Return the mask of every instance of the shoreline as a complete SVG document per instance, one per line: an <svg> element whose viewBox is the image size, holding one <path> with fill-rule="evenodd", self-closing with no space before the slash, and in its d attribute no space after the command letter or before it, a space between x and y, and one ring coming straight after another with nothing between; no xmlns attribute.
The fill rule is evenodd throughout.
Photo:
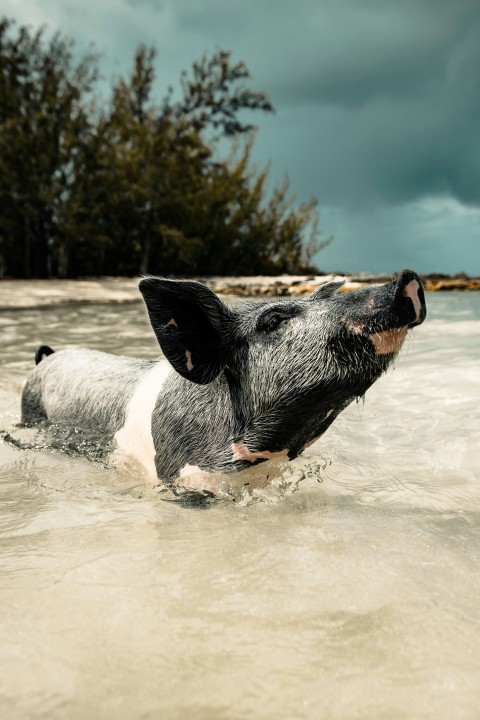
<svg viewBox="0 0 480 720"><path fill-rule="evenodd" d="M140 301L141 297L137 287L138 278L110 277L69 280L52 279L44 280L30 280L0 279L0 310L9 310L96 303L120 304ZM347 278L341 292L353 290L367 285L383 284L392 280L391 276L363 274L342 275L330 274L323 275L223 277L217 276L195 278L204 283L219 295L241 297L296 297L307 294L325 282ZM480 278L470 278L464 275L450 276L432 274L420 276L427 292L451 291L480 291Z"/></svg>

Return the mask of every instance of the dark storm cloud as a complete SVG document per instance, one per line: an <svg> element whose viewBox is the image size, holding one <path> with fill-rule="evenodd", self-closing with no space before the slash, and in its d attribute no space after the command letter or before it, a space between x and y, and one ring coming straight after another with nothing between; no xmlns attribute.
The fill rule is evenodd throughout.
<svg viewBox="0 0 480 720"><path fill-rule="evenodd" d="M24 0L20 6L13 0L0 0L0 12L14 7L22 22L46 22L74 35L80 43L93 39L105 53L104 74L125 72L130 66L134 48L141 41L158 45L158 87L161 94L168 84L177 85L180 71L204 53L218 48L231 49L235 59L243 59L252 72L252 87L268 92L278 112L275 118L255 118L260 130L254 150L260 161L271 161L279 175L288 170L301 196L318 195L323 204L367 207L379 203L400 204L431 195L450 195L468 204L480 204L480 0L265 0L101 0L86 0L80 5L73 0L47 0L40 6L36 0Z"/></svg>
<svg viewBox="0 0 480 720"><path fill-rule="evenodd" d="M477 0L424 0L420 2L383 0L301 0L294 2L263 0L247 3L229 3L222 0L207 0L201 3L191 0L185 0L171 5L179 33L182 29L215 42L220 38L238 51L245 53L245 59L255 66L257 76L281 101L316 101L350 106L364 103L379 97L410 97L443 83L450 66L464 57L466 45L470 45L467 52L475 51L479 44L480 5ZM166 3L152 1L148 4L166 7ZM134 6L139 0L131 0ZM473 70L478 60L478 51Z"/></svg>
<svg viewBox="0 0 480 720"><path fill-rule="evenodd" d="M254 75L255 84L268 92L279 112L274 122L262 122L275 134L280 114L291 119L291 155L288 166L301 167L324 202L336 204L404 203L426 195L450 194L466 203L480 204L480 3L476 0L424 0L420 2L380 0L322 0L262 2L235 4L217 0L193 1L171 4L178 32L189 32L194 42L201 37L208 48L219 44L233 48L237 56L246 60ZM265 146L275 157L275 145L266 141Z"/></svg>

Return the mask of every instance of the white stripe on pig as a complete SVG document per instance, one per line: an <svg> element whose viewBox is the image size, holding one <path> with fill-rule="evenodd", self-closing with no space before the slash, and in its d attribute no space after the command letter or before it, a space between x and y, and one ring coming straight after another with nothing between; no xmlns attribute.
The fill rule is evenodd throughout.
<svg viewBox="0 0 480 720"><path fill-rule="evenodd" d="M165 361L156 363L152 369L148 371L138 384L132 397L127 407L125 423L123 427L117 431L114 437L118 449L141 465L148 475L157 478L157 473L155 463L155 450L152 435L151 426L152 414L159 394L168 376L172 370L171 366Z"/></svg>

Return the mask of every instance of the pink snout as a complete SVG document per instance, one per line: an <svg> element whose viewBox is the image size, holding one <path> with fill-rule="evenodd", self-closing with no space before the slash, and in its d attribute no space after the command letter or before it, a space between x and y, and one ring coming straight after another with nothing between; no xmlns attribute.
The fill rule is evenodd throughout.
<svg viewBox="0 0 480 720"><path fill-rule="evenodd" d="M426 308L424 291L420 280L416 273L410 270L403 270L399 275L397 279L392 307L393 311L398 314L408 327L412 327L421 324L424 320L426 316Z"/></svg>

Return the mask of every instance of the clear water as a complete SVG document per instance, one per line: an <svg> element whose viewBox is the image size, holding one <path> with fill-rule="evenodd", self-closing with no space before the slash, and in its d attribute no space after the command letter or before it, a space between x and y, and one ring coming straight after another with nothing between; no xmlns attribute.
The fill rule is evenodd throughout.
<svg viewBox="0 0 480 720"><path fill-rule="evenodd" d="M168 502L141 481L85 460L49 451L23 451L3 442L0 454L0 718L90 718L246 719L408 720L420 718L477 720L480 716L480 466L478 444L480 424L480 294L429 294L429 320L412 334L395 368L368 392L365 405L351 406L291 470L305 477L299 484L260 490L242 503L225 501L198 508ZM72 343L151 358L158 352L140 305L80 307L0 314L2 338L0 406L0 429L10 428L18 418L18 385L32 366L34 348L43 341L59 348Z"/></svg>

